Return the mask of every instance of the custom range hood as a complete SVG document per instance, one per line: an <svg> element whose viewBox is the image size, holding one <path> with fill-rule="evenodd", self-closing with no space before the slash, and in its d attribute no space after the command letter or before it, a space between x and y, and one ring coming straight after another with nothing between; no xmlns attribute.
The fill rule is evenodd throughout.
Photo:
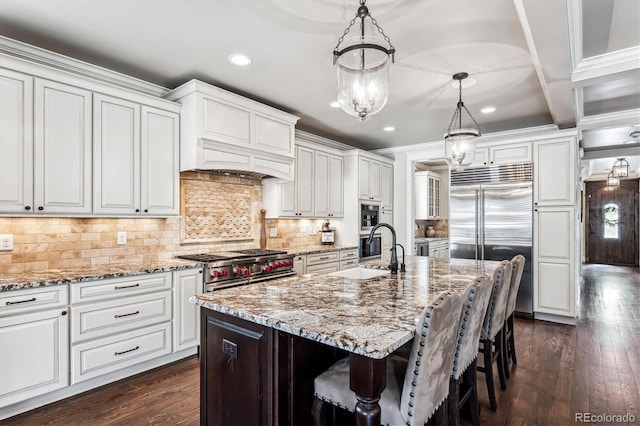
<svg viewBox="0 0 640 426"><path fill-rule="evenodd" d="M197 80L192 80L170 92L165 98L182 104L180 123L180 171L204 170L263 178L274 178L293 181L295 148L294 143L295 125L299 118L293 115Z"/></svg>

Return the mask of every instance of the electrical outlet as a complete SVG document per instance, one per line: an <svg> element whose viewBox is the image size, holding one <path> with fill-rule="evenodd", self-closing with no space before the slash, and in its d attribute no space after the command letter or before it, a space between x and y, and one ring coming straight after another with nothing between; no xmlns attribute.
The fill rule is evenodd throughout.
<svg viewBox="0 0 640 426"><path fill-rule="evenodd" d="M277 228L269 228L269 236L272 237L277 237Z"/></svg>
<svg viewBox="0 0 640 426"><path fill-rule="evenodd" d="M0 251L12 251L13 249L13 234L0 234Z"/></svg>
<svg viewBox="0 0 640 426"><path fill-rule="evenodd" d="M120 231L118 232L117 233L117 245L126 245L127 241L127 236L125 231Z"/></svg>

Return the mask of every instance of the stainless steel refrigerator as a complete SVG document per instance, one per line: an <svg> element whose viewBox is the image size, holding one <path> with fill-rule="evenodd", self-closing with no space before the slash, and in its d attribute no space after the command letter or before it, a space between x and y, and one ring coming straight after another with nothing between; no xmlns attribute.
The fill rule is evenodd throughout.
<svg viewBox="0 0 640 426"><path fill-rule="evenodd" d="M532 200L531 163L520 163L513 165L503 165L468 169L461 172L451 171L450 208L450 217L449 228L451 257L484 260L509 260L518 254L522 254L526 260L517 300L516 309L520 316L533 317L532 272Z"/></svg>

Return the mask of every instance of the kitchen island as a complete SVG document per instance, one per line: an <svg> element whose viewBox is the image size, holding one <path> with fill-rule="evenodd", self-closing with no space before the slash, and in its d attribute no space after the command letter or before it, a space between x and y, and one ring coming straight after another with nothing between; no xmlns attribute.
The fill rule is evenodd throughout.
<svg viewBox="0 0 640 426"><path fill-rule="evenodd" d="M418 257L407 257L407 271L394 276L389 274L367 279L355 279L326 275L306 274L266 282L247 287L236 287L192 297L191 301L201 306L201 424L309 424L314 378L342 356L350 356L350 385L358 400L356 413L358 424L380 424L378 398L385 387L386 358L394 351L413 338L418 315L440 292L447 290L461 292L477 277L492 274L498 262ZM385 268L385 262L372 262L360 267Z"/></svg>

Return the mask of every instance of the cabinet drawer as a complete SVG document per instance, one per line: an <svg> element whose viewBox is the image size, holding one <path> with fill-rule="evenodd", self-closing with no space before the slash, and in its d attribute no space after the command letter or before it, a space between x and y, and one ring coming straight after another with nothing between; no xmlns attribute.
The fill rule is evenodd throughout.
<svg viewBox="0 0 640 426"><path fill-rule="evenodd" d="M317 273L322 274L334 272L338 272L340 266L338 262L333 262L331 263L325 263L309 266L307 266L307 273Z"/></svg>
<svg viewBox="0 0 640 426"><path fill-rule="evenodd" d="M166 289L171 289L172 285L170 272L155 274L146 274L122 278L107 279L77 283L73 284L71 288L71 304L78 303L102 300L116 297L133 295Z"/></svg>
<svg viewBox="0 0 640 426"><path fill-rule="evenodd" d="M340 260L343 261L353 259L358 259L358 252L357 248L352 250L346 250L340 251Z"/></svg>
<svg viewBox="0 0 640 426"><path fill-rule="evenodd" d="M339 261L339 254L338 250L333 252L328 252L311 254L307 255L307 266L330 262Z"/></svg>
<svg viewBox="0 0 640 426"><path fill-rule="evenodd" d="M171 290L162 292L130 297L103 302L71 307L72 337L72 343L92 338L100 337L166 321L170 321L172 316L172 303Z"/></svg>
<svg viewBox="0 0 640 426"><path fill-rule="evenodd" d="M60 307L66 307L68 304L68 284L62 285L49 286L10 291L0 293L0 317L20 313L33 312L31 311Z"/></svg>
<svg viewBox="0 0 640 426"><path fill-rule="evenodd" d="M358 266L358 259L350 259L352 260L341 261L340 264L340 270L352 269Z"/></svg>
<svg viewBox="0 0 640 426"><path fill-rule="evenodd" d="M171 353L171 322L165 323L88 342L72 345L71 370L72 385L77 383L118 370L167 354Z"/></svg>

